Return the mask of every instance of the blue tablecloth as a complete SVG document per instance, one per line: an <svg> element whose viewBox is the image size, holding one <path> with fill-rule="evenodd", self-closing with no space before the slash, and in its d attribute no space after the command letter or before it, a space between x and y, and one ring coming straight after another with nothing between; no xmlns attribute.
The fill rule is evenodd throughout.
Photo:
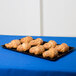
<svg viewBox="0 0 76 76"><path fill-rule="evenodd" d="M0 76L76 76L76 50L73 50L75 51L62 58L57 61L54 61L56 62L46 60L31 56L19 53L5 49L4 49L0 46ZM33 36L34 39L35 37L35 39L39 37L43 39L45 41L54 40L59 44L63 43L67 43L69 46L76 47L76 37L45 37L37 36ZM0 45L4 45L3 44L7 43L12 40L15 39L19 39L25 36L14 36L4 35L0 35Z"/></svg>

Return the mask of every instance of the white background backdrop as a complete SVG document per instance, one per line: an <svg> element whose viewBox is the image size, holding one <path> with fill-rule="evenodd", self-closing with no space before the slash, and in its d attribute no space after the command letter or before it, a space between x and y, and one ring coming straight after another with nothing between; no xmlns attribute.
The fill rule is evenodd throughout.
<svg viewBox="0 0 76 76"><path fill-rule="evenodd" d="M56 36L75 36L76 38L76 0L43 0L43 22L44 28L43 26L44 32L43 30L44 34L44 35L48 35L51 36L49 35ZM49 30L46 30L47 29Z"/></svg>
<svg viewBox="0 0 76 76"><path fill-rule="evenodd" d="M17 35L40 35L40 11L39 0L0 0L0 34L4 34Z"/></svg>
<svg viewBox="0 0 76 76"><path fill-rule="evenodd" d="M0 0L0 34L17 35L41 35L39 34L43 31L43 35L48 36L72 36L76 37L76 0L43 0L42 11L42 16L40 16L40 0ZM40 27L41 27L40 23L40 19L42 19L44 20L41 20L43 25L42 24L43 28L43 29L41 32ZM41 17L43 18L40 18Z"/></svg>

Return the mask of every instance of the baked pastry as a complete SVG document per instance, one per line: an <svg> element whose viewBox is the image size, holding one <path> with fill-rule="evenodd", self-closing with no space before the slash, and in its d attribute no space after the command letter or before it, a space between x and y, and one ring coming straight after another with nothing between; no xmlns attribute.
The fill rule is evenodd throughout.
<svg viewBox="0 0 76 76"><path fill-rule="evenodd" d="M47 43L46 43L43 45L45 49L53 48L58 44L53 40L51 40Z"/></svg>
<svg viewBox="0 0 76 76"><path fill-rule="evenodd" d="M42 54L45 50L43 46L41 45L37 45L39 46L35 46L31 48L30 48L29 52L32 53L36 54L34 55Z"/></svg>
<svg viewBox="0 0 76 76"><path fill-rule="evenodd" d="M42 54L44 58L51 57L49 58L53 58L57 56L58 55L58 51L54 48L50 48L50 49L44 52L42 53L44 54Z"/></svg>
<svg viewBox="0 0 76 76"><path fill-rule="evenodd" d="M18 45L20 45L20 40L13 40L9 43L4 45L8 48L17 48Z"/></svg>
<svg viewBox="0 0 76 76"><path fill-rule="evenodd" d="M30 45L39 45L43 43L43 40L41 38L37 38L37 39L30 41Z"/></svg>
<svg viewBox="0 0 76 76"><path fill-rule="evenodd" d="M32 46L28 43L23 43L17 47L17 51L21 51L20 52L29 50L31 47Z"/></svg>
<svg viewBox="0 0 76 76"><path fill-rule="evenodd" d="M11 43L7 43L6 45L5 43L5 47L8 48L12 48L12 44Z"/></svg>
<svg viewBox="0 0 76 76"><path fill-rule="evenodd" d="M33 38L29 36L25 37L20 40L22 44L23 43L27 43L28 42L29 43L32 39L33 41Z"/></svg>
<svg viewBox="0 0 76 76"><path fill-rule="evenodd" d="M62 45L58 45L55 47L58 51L59 52L65 52L69 50L69 46L65 43L60 44Z"/></svg>

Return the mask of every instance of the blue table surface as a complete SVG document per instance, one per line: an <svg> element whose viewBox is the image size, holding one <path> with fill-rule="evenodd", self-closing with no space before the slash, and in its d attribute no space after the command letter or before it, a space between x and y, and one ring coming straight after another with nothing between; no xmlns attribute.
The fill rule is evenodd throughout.
<svg viewBox="0 0 76 76"><path fill-rule="evenodd" d="M20 53L19 53L5 49L0 46L0 76L44 76L42 75L47 76L58 76L58 75L62 76L66 75L64 76L76 76L76 49L74 49L72 53L69 54L54 62L55 61L50 61L35 57ZM54 40L59 44L63 43L67 43L69 46L76 47L76 37L54 37L38 36L31 36L35 39L37 38L41 38L45 41ZM23 36L18 36L4 35L0 35L0 45L2 45L9 42L14 39L19 39L25 37Z"/></svg>

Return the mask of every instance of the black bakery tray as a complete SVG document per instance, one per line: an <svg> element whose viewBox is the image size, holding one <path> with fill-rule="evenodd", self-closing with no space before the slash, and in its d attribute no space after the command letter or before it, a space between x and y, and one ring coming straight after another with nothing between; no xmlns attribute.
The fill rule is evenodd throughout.
<svg viewBox="0 0 76 76"><path fill-rule="evenodd" d="M59 52L57 56L53 58L51 58L47 57L49 58L43 58L42 55L36 55L29 53L29 50L28 50L24 52L20 52L21 53L26 54L37 57L44 59L51 60L51 61L55 61L68 54L69 54L74 51L74 47L69 47L69 50L63 53L61 53ZM0 45L4 48L7 49L18 52L20 51L15 50L17 49L12 48L10 49L5 47L5 45ZM44 40L44 43L42 45L45 43L46 43ZM59 45L59 44L58 43L58 45ZM32 45L32 47L33 47L33 46ZM45 51L46 51L46 50L45 49Z"/></svg>

